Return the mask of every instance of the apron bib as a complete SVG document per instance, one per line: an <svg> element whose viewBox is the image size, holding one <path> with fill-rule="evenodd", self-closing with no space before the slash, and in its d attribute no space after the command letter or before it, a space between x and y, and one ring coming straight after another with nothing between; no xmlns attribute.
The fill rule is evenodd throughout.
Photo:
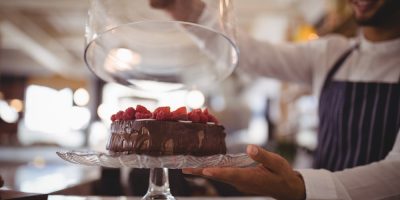
<svg viewBox="0 0 400 200"><path fill-rule="evenodd" d="M335 74L356 47L353 47L342 55L329 72L323 85L319 101L319 118L318 143L314 163L314 168L321 168L336 171L367 164L384 159L386 155L390 152L393 146L400 127L400 78L398 83L361 82L341 81L332 80Z"/></svg>

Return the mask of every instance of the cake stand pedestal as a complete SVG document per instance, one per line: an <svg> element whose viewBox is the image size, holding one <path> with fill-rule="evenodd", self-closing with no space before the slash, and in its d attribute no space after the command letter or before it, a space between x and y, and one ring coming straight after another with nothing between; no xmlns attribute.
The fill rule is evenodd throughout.
<svg viewBox="0 0 400 200"><path fill-rule="evenodd" d="M149 182L149 186L148 190L146 194L142 199L143 200L175 200L175 199L170 192L169 182L168 169L166 168L151 168L150 171Z"/></svg>

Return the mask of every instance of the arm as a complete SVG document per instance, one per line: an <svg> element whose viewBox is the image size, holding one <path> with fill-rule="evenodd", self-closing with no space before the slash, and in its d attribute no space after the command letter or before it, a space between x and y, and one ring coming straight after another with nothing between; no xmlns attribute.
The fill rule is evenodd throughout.
<svg viewBox="0 0 400 200"><path fill-rule="evenodd" d="M400 146L400 130L392 151L384 160L367 165L344 170L342 171L333 173L326 170L300 170L305 182L307 195L307 199L399 199L400 197Z"/></svg>
<svg viewBox="0 0 400 200"><path fill-rule="evenodd" d="M198 168L192 169L183 169L182 173L199 175L227 183L232 185L242 192L250 194L270 196L277 199L290 200L301 200L305 198L305 190L304 183L300 174L292 169L287 161L278 155L267 151L259 147L250 144L247 148L248 155L254 160L259 163L257 166L244 168L208 168L202 169Z"/></svg>
<svg viewBox="0 0 400 200"><path fill-rule="evenodd" d="M238 34L238 42L240 51L239 67L248 73L263 76L271 77L286 81L304 84L311 86L313 78L313 72L317 64L322 65L321 59L320 55L325 53L327 40L319 40L295 44L291 43L276 44L272 44L268 42L263 42L257 41L244 34Z"/></svg>
<svg viewBox="0 0 400 200"><path fill-rule="evenodd" d="M305 199L332 200L363 199L400 199L400 133L399 133L392 151L387 158L382 161L333 173L326 170L316 170L310 169L304 170L300 170L300 174L292 169L286 160L276 154L266 151L261 148L251 145L247 148L247 152L251 158L260 164L256 167L240 168L216 168L194 169L186 169L182 172L203 176L228 183L246 193L269 196L279 199Z"/></svg>
<svg viewBox="0 0 400 200"><path fill-rule="evenodd" d="M263 76L267 76L287 81L305 84L310 86L312 84L314 67L321 64L321 59L320 54L326 53L326 40L321 40L298 44L288 44L290 43L276 45L266 42L257 41L251 38L246 34L240 32L237 36L237 44L240 50L239 59L239 68L252 74ZM152 7L165 10L168 13L176 20L194 22L216 30L223 32L224 27L218 21L219 13L215 10L211 10L203 1L199 0L188 1L184 0L151 0L150 2ZM217 52L230 52L225 43L221 43L218 37L207 32L185 27L184 30L190 34L194 41L204 48L205 53L211 57ZM212 58L217 60L222 58ZM231 55L228 53L225 55Z"/></svg>

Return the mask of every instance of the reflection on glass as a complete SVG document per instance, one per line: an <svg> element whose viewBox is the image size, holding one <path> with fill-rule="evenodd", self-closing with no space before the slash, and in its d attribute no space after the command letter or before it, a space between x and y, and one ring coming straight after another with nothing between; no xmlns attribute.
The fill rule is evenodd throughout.
<svg viewBox="0 0 400 200"><path fill-rule="evenodd" d="M204 104L205 100L205 96L204 95L201 91L197 90L192 90L188 92L186 98L186 102L189 107L194 109L201 108Z"/></svg>
<svg viewBox="0 0 400 200"><path fill-rule="evenodd" d="M179 12L188 12L189 17L181 18L173 13L169 13L162 9L151 7L149 1L120 0L116 3L112 0L93 0L89 10L88 22L86 28L86 39L85 60L88 67L98 76L104 80L130 86L136 89L166 91L181 89L185 86L190 89L194 87L202 89L219 82L231 74L238 62L238 50L234 40L235 30L235 22L233 18L233 8L231 0L188 0L188 5L201 3L200 9L188 10L183 10ZM164 3L176 3L173 1L165 1Z"/></svg>
<svg viewBox="0 0 400 200"><path fill-rule="evenodd" d="M77 105L82 106L84 106L88 104L90 99L90 96L87 90L83 88L81 88L77 89L74 93L74 101Z"/></svg>

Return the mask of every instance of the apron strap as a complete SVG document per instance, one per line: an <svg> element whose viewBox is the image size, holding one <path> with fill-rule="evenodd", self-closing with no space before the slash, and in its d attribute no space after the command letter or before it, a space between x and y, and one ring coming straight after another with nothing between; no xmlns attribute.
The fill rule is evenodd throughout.
<svg viewBox="0 0 400 200"><path fill-rule="evenodd" d="M339 58L334 64L332 68L331 68L326 76L325 80L322 87L322 91L327 87L327 83L329 83L332 79L334 75L342 65L349 56L350 56L353 51L353 50L357 49L359 45L358 46L358 42L357 44L353 46L342 54Z"/></svg>

